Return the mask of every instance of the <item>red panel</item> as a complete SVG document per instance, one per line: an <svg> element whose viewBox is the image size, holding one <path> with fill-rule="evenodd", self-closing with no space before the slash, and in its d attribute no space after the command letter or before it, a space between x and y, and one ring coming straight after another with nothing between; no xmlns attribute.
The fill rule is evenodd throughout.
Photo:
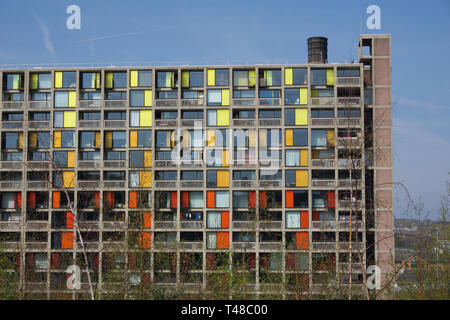
<svg viewBox="0 0 450 320"><path fill-rule="evenodd" d="M171 208L177 208L177 193L176 191L172 191L171 194Z"/></svg>
<svg viewBox="0 0 450 320"><path fill-rule="evenodd" d="M259 202L259 206L262 208L266 208L267 206L267 195L265 191L260 191L259 195L260 197Z"/></svg>
<svg viewBox="0 0 450 320"><path fill-rule="evenodd" d="M112 192L106 192L106 203L109 208L114 208L114 193Z"/></svg>
<svg viewBox="0 0 450 320"><path fill-rule="evenodd" d="M308 211L302 211L301 214L301 223L300 227L303 229L307 229L309 226L309 216Z"/></svg>
<svg viewBox="0 0 450 320"><path fill-rule="evenodd" d="M207 191L207 208L214 208L215 206L215 192L213 191Z"/></svg>
<svg viewBox="0 0 450 320"><path fill-rule="evenodd" d="M28 192L28 200L27 202L28 208L34 209L36 206L36 193L34 192Z"/></svg>
<svg viewBox="0 0 450 320"><path fill-rule="evenodd" d="M313 211L312 214L312 221L320 221L320 213L317 211Z"/></svg>
<svg viewBox="0 0 450 320"><path fill-rule="evenodd" d="M250 191L249 194L249 207L251 208L255 208L256 206L256 195L255 191Z"/></svg>
<svg viewBox="0 0 450 320"><path fill-rule="evenodd" d="M293 208L294 206L293 191L286 191L286 195L285 206L287 208Z"/></svg>
<svg viewBox="0 0 450 320"><path fill-rule="evenodd" d="M14 194L15 208L22 208L22 194L21 192L17 192Z"/></svg>
<svg viewBox="0 0 450 320"><path fill-rule="evenodd" d="M335 208L335 191L328 191L327 197L328 203L328 207L331 208Z"/></svg>
<svg viewBox="0 0 450 320"><path fill-rule="evenodd" d="M67 211L69 212L66 212L66 228L72 229L74 226L74 220L73 213L71 211Z"/></svg>
<svg viewBox="0 0 450 320"><path fill-rule="evenodd" d="M95 208L100 208L100 192L95 192Z"/></svg>
<svg viewBox="0 0 450 320"><path fill-rule="evenodd" d="M53 195L52 198L53 198L52 202L53 202L52 204L53 208L60 208L60 192L58 191L53 191Z"/></svg>
<svg viewBox="0 0 450 320"><path fill-rule="evenodd" d="M229 212L227 211L223 211L221 214L221 228L229 228Z"/></svg>
<svg viewBox="0 0 450 320"><path fill-rule="evenodd" d="M189 197L190 199L190 195L188 191L184 191L181 193L182 197L182 208L189 208L190 204Z"/></svg>

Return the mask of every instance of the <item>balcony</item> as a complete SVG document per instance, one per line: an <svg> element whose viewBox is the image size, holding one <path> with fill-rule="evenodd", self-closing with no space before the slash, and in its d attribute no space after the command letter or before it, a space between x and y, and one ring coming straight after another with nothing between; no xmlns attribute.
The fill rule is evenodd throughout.
<svg viewBox="0 0 450 320"><path fill-rule="evenodd" d="M31 189L47 189L49 186L49 182L47 181L28 181L27 183L27 187Z"/></svg>
<svg viewBox="0 0 450 320"><path fill-rule="evenodd" d="M350 208L351 203L353 207L354 208L361 208L362 204L362 201L360 200L353 201L347 200L339 200L338 203L340 208Z"/></svg>
<svg viewBox="0 0 450 320"><path fill-rule="evenodd" d="M237 181L233 181L233 187L248 188L252 188L256 187L257 184L256 181L252 180L235 180Z"/></svg>
<svg viewBox="0 0 450 320"><path fill-rule="evenodd" d="M28 124L29 128L49 128L50 126L50 121L29 121Z"/></svg>
<svg viewBox="0 0 450 320"><path fill-rule="evenodd" d="M201 180L194 180L190 181L180 181L180 187L183 188L202 188L203 186L203 181Z"/></svg>
<svg viewBox="0 0 450 320"><path fill-rule="evenodd" d="M233 244L232 244L234 249L239 249L252 250L256 249L256 243L254 242L233 242Z"/></svg>
<svg viewBox="0 0 450 320"><path fill-rule="evenodd" d="M337 85L347 85L354 86L352 85L359 86L360 84L360 78L358 77L338 77L337 80Z"/></svg>
<svg viewBox="0 0 450 320"><path fill-rule="evenodd" d="M25 245L26 249L31 250L46 250L47 248L47 242L26 242Z"/></svg>
<svg viewBox="0 0 450 320"><path fill-rule="evenodd" d="M177 188L177 181L155 181L155 187L158 188Z"/></svg>
<svg viewBox="0 0 450 320"><path fill-rule="evenodd" d="M349 97L351 98L345 97L338 97L338 104L343 105L360 105L361 102L360 97Z"/></svg>
<svg viewBox="0 0 450 320"><path fill-rule="evenodd" d="M333 118L312 118L310 122L312 124L310 125L327 126L334 126L335 119Z"/></svg>
<svg viewBox="0 0 450 320"><path fill-rule="evenodd" d="M281 105L281 99L279 98L260 98L259 101L259 105L262 106L277 106Z"/></svg>
<svg viewBox="0 0 450 320"><path fill-rule="evenodd" d="M184 127L190 127L199 126L203 126L203 119L182 119L181 121L181 125Z"/></svg>
<svg viewBox="0 0 450 320"><path fill-rule="evenodd" d="M169 120L155 120L155 126L160 127L176 127L178 125L178 121L176 119L173 119Z"/></svg>
<svg viewBox="0 0 450 320"><path fill-rule="evenodd" d="M349 250L350 247L349 242L339 242L339 249L342 250ZM356 242L352 242L351 244L352 250L356 250L354 249L358 248L358 243ZM364 244L363 242L359 242L359 246L360 250L364 250L365 248Z"/></svg>
<svg viewBox="0 0 450 320"><path fill-rule="evenodd" d="M351 118L349 119L345 118L341 118L339 119L338 120L338 125L341 126L360 126L361 122L361 119L359 118Z"/></svg>
<svg viewBox="0 0 450 320"><path fill-rule="evenodd" d="M176 167L177 165L175 161L169 160L156 160L155 163L155 167Z"/></svg>
<svg viewBox="0 0 450 320"><path fill-rule="evenodd" d="M82 128L100 128L100 121L92 120L80 120L79 123L79 127Z"/></svg>
<svg viewBox="0 0 450 320"><path fill-rule="evenodd" d="M101 100L82 100L80 101L79 102L79 107L82 108L100 108L101 106Z"/></svg>
<svg viewBox="0 0 450 320"><path fill-rule="evenodd" d="M350 227L350 221L339 221L339 228L342 229L349 229ZM361 221L353 221L352 224L352 229L356 230L357 229L362 229L362 225L363 226Z"/></svg>
<svg viewBox="0 0 450 320"><path fill-rule="evenodd" d="M104 103L104 107L125 107L126 105L126 100L105 100Z"/></svg>
<svg viewBox="0 0 450 320"><path fill-rule="evenodd" d="M51 101L30 101L29 104L29 108L32 109L47 109L51 107Z"/></svg>
<svg viewBox="0 0 450 320"><path fill-rule="evenodd" d="M312 187L320 187L335 188L335 180L312 180Z"/></svg>
<svg viewBox="0 0 450 320"><path fill-rule="evenodd" d="M104 123L105 128L122 128L126 127L126 120L105 120Z"/></svg>
<svg viewBox="0 0 450 320"><path fill-rule="evenodd" d="M203 241L201 242L180 242L180 245L182 249L202 249L203 247Z"/></svg>
<svg viewBox="0 0 450 320"><path fill-rule="evenodd" d="M361 159L338 159L338 166L345 167L353 166L356 167L360 167L361 165Z"/></svg>
<svg viewBox="0 0 450 320"><path fill-rule="evenodd" d="M281 119L260 119L259 121L259 125L262 126L281 126Z"/></svg>
<svg viewBox="0 0 450 320"><path fill-rule="evenodd" d="M23 121L2 121L1 124L3 129L16 129L20 128L21 129L23 125Z"/></svg>
<svg viewBox="0 0 450 320"><path fill-rule="evenodd" d="M259 222L260 229L280 229L282 224L281 222L275 221L263 221Z"/></svg>
<svg viewBox="0 0 450 320"><path fill-rule="evenodd" d="M20 221L0 221L0 230L11 231L20 231ZM3 242L2 243L3 245Z"/></svg>
<svg viewBox="0 0 450 320"><path fill-rule="evenodd" d="M104 188L107 189L121 188L125 188L125 181L104 181Z"/></svg>
<svg viewBox="0 0 450 320"><path fill-rule="evenodd" d="M105 161L103 162L104 168L125 168L125 161Z"/></svg>
<svg viewBox="0 0 450 320"><path fill-rule="evenodd" d="M233 224L233 229L252 229L252 231L255 227L255 222L251 221L234 221Z"/></svg>
<svg viewBox="0 0 450 320"><path fill-rule="evenodd" d="M311 104L314 106L329 105L333 105L334 103L334 98L332 97L311 97Z"/></svg>
<svg viewBox="0 0 450 320"><path fill-rule="evenodd" d="M312 221L312 228L317 229L334 229L336 225L335 221Z"/></svg>
<svg viewBox="0 0 450 320"><path fill-rule="evenodd" d="M99 185L99 181L79 181L78 183L78 187L80 188L87 189L98 189Z"/></svg>
<svg viewBox="0 0 450 320"><path fill-rule="evenodd" d="M78 168L81 169L98 169L101 167L101 163L102 162L93 160L94 161L79 161L78 164Z"/></svg>
<svg viewBox="0 0 450 320"><path fill-rule="evenodd" d="M155 221L155 229L172 229L176 228L176 222L174 221Z"/></svg>
<svg viewBox="0 0 450 320"><path fill-rule="evenodd" d="M259 245L259 249L272 250L281 250L283 246L283 243L281 242L260 242Z"/></svg>
<svg viewBox="0 0 450 320"><path fill-rule="evenodd" d="M349 188L350 188L351 185L354 188L361 187L361 180L352 180L352 183L350 183L350 180L339 180L338 183L338 187Z"/></svg>
<svg viewBox="0 0 450 320"><path fill-rule="evenodd" d="M252 98L253 99L233 99L233 105L236 106L255 106L256 104L256 99Z"/></svg>
<svg viewBox="0 0 450 320"><path fill-rule="evenodd" d="M24 164L20 161L1 161L0 164L0 168L5 169L22 169L23 165Z"/></svg>
<svg viewBox="0 0 450 320"><path fill-rule="evenodd" d="M255 124L255 120L251 119L233 119L233 125L236 126L254 126Z"/></svg>
<svg viewBox="0 0 450 320"><path fill-rule="evenodd" d="M20 182L22 181L4 181L0 182L0 189L17 189L21 188L22 183Z"/></svg>
<svg viewBox="0 0 450 320"><path fill-rule="evenodd" d="M280 180L260 180L259 182L259 186L262 187L281 187L281 183L282 184Z"/></svg>
<svg viewBox="0 0 450 320"><path fill-rule="evenodd" d="M311 160L312 164L312 167L334 167L335 160L333 159L313 159Z"/></svg>
<svg viewBox="0 0 450 320"><path fill-rule="evenodd" d="M334 250L336 246L335 242L312 242L312 249L315 250Z"/></svg>
<svg viewBox="0 0 450 320"><path fill-rule="evenodd" d="M202 106L204 105L203 99L182 99L182 104L183 108L185 106L189 107Z"/></svg>
<svg viewBox="0 0 450 320"><path fill-rule="evenodd" d="M6 109L23 109L24 105L24 102L22 101L4 101L3 104L3 108Z"/></svg>
<svg viewBox="0 0 450 320"><path fill-rule="evenodd" d="M155 106L158 107L174 107L178 106L178 99L156 99L155 102Z"/></svg>
<svg viewBox="0 0 450 320"><path fill-rule="evenodd" d="M181 221L180 224L181 228L186 229L199 229L203 228L203 221Z"/></svg>

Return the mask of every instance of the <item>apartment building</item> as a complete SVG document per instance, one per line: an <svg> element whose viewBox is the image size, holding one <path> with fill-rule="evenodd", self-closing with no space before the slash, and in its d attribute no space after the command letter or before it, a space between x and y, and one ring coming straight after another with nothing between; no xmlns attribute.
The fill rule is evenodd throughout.
<svg viewBox="0 0 450 320"><path fill-rule="evenodd" d="M128 284L150 283L167 287L180 287L186 293L207 289L210 275L236 269L244 263L249 294L262 297L272 294L289 299L299 293L321 295L329 273L336 272L345 286L351 277L355 289L362 284L362 274L358 251L365 266L376 264L382 268L385 280L391 267L393 247L391 73L390 35L361 35L359 41L359 63L327 63L327 38L310 38L308 65L261 65L43 69L0 69L1 106L0 219L0 254L11 262L11 270L20 275L20 284L31 298L74 298L78 295L66 287L66 268L73 264L83 266L84 257L76 225L80 230L93 273L92 280L99 291L105 287L115 269L127 268ZM88 294L86 273L83 268L81 293ZM135 274L137 259L145 266L144 274ZM350 251L353 255L353 271L349 273Z"/></svg>

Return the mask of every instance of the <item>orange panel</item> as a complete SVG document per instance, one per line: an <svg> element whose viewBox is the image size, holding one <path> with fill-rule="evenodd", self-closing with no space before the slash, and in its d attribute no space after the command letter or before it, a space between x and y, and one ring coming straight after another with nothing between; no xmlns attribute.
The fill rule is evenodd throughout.
<svg viewBox="0 0 450 320"><path fill-rule="evenodd" d="M308 232L297 232L296 235L296 249L308 249L309 247L309 236Z"/></svg>
<svg viewBox="0 0 450 320"><path fill-rule="evenodd" d="M309 216L308 211L302 211L301 214L301 223L300 228L305 229L307 229L309 226Z"/></svg>
<svg viewBox="0 0 450 320"><path fill-rule="evenodd" d="M53 208L60 208L60 192L58 191L53 191L53 205L52 203Z"/></svg>
<svg viewBox="0 0 450 320"><path fill-rule="evenodd" d="M142 232L144 233L139 233L139 242L142 247L151 249L151 232Z"/></svg>
<svg viewBox="0 0 450 320"><path fill-rule="evenodd" d="M229 249L229 233L227 232L218 232L217 235L217 249Z"/></svg>
<svg viewBox="0 0 450 320"><path fill-rule="evenodd" d="M177 193L176 191L172 191L171 194L171 208L177 208Z"/></svg>
<svg viewBox="0 0 450 320"><path fill-rule="evenodd" d="M293 208L294 204L292 203L294 202L293 199L293 191L286 191L286 195L285 206L287 208Z"/></svg>
<svg viewBox="0 0 450 320"><path fill-rule="evenodd" d="M256 192L254 191L250 191L249 194L249 207L251 208L255 208L256 206Z"/></svg>
<svg viewBox="0 0 450 320"><path fill-rule="evenodd" d="M189 208L190 200L189 202L190 195L188 191L183 191L181 195L182 197L182 208Z"/></svg>
<svg viewBox="0 0 450 320"><path fill-rule="evenodd" d="M71 211L67 211L69 212L66 212L66 228L72 229L74 226L74 217L72 212Z"/></svg>
<svg viewBox="0 0 450 320"><path fill-rule="evenodd" d="M144 219L144 226L142 227L149 229L147 228L151 228L151 212L144 212L143 221Z"/></svg>
<svg viewBox="0 0 450 320"><path fill-rule="evenodd" d="M61 248L64 249L72 249L73 247L73 232L62 232L61 237Z"/></svg>
<svg viewBox="0 0 450 320"><path fill-rule="evenodd" d="M229 228L229 212L227 211L222 211L221 214L221 227L224 228Z"/></svg>
<svg viewBox="0 0 450 320"><path fill-rule="evenodd" d="M267 195L265 191L260 191L259 196L260 197L259 200L259 204L260 208L266 208L267 206Z"/></svg>
<svg viewBox="0 0 450 320"><path fill-rule="evenodd" d="M215 206L215 192L213 191L207 191L207 208L214 208Z"/></svg>
<svg viewBox="0 0 450 320"><path fill-rule="evenodd" d="M95 196L94 194L95 200L95 208L100 208L100 192L95 192Z"/></svg>
<svg viewBox="0 0 450 320"><path fill-rule="evenodd" d="M14 204L16 209L22 207L22 193L20 192L16 192L14 195L14 202L15 202Z"/></svg>
<svg viewBox="0 0 450 320"><path fill-rule="evenodd" d="M36 193L34 192L29 192L28 195L28 208L35 208L36 204Z"/></svg>
<svg viewBox="0 0 450 320"><path fill-rule="evenodd" d="M137 206L137 192L135 191L130 191L129 194L129 208L136 208Z"/></svg>

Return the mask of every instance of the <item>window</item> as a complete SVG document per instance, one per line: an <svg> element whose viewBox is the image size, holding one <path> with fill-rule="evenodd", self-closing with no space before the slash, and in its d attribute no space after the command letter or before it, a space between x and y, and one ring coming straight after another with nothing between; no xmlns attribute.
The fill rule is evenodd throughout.
<svg viewBox="0 0 450 320"><path fill-rule="evenodd" d="M249 206L249 192L247 191L233 191L233 208L248 208Z"/></svg>
<svg viewBox="0 0 450 320"><path fill-rule="evenodd" d="M85 72L81 73L81 88L84 89L100 89L100 72Z"/></svg>
<svg viewBox="0 0 450 320"><path fill-rule="evenodd" d="M290 167L295 166L300 166L300 154L299 150L286 150L285 153L285 165Z"/></svg>
<svg viewBox="0 0 450 320"><path fill-rule="evenodd" d="M181 179L184 180L203 180L203 171L182 171L181 174Z"/></svg>
<svg viewBox="0 0 450 320"><path fill-rule="evenodd" d="M286 89L285 90L285 105L307 105L308 103L308 93L307 88L288 88Z"/></svg>
<svg viewBox="0 0 450 320"><path fill-rule="evenodd" d="M99 181L100 179L100 171L79 171L78 174L78 180L83 181Z"/></svg>
<svg viewBox="0 0 450 320"><path fill-rule="evenodd" d="M279 70L260 70L260 78L264 81L260 81L260 85L263 86L281 86L281 70L277 69Z"/></svg>
<svg viewBox="0 0 450 320"><path fill-rule="evenodd" d="M105 148L125 148L126 144L126 132L124 131L106 131L105 134Z"/></svg>
<svg viewBox="0 0 450 320"><path fill-rule="evenodd" d="M308 130L306 129L285 129L285 145L288 146L307 146L308 142Z"/></svg>
<svg viewBox="0 0 450 320"><path fill-rule="evenodd" d="M219 187L229 187L229 171L225 171L225 170L218 171L208 170L207 173L207 187L209 188L214 187L212 188Z"/></svg>
<svg viewBox="0 0 450 320"><path fill-rule="evenodd" d="M237 70L233 71L233 86L242 87L250 87L255 85L255 71L253 70Z"/></svg>
<svg viewBox="0 0 450 320"><path fill-rule="evenodd" d="M152 106L152 90L130 90L130 106L133 107Z"/></svg>
<svg viewBox="0 0 450 320"><path fill-rule="evenodd" d="M105 83L105 88L126 88L127 85L126 72L106 72L105 75L106 78Z"/></svg>
<svg viewBox="0 0 450 320"><path fill-rule="evenodd" d="M21 149L23 146L23 133L19 132L4 132L2 136L2 149Z"/></svg>
<svg viewBox="0 0 450 320"><path fill-rule="evenodd" d="M308 170L285 170L285 183L286 187L307 187L308 185Z"/></svg>
<svg viewBox="0 0 450 320"><path fill-rule="evenodd" d="M76 91L56 91L55 94L54 98L55 98L54 104L55 108L76 107Z"/></svg>
<svg viewBox="0 0 450 320"><path fill-rule="evenodd" d="M79 119L82 120L100 120L101 118L101 113L99 112L80 112Z"/></svg>
<svg viewBox="0 0 450 320"><path fill-rule="evenodd" d="M325 86L334 85L334 70L332 69L311 69L311 85L315 86L316 85L321 86Z"/></svg>
<svg viewBox="0 0 450 320"><path fill-rule="evenodd" d="M23 119L23 113L8 113L4 112L2 116L2 121L22 121Z"/></svg>
<svg viewBox="0 0 450 320"><path fill-rule="evenodd" d="M133 127L151 127L152 125L153 118L152 117L152 110L132 110L134 111L130 111L130 126Z"/></svg>
<svg viewBox="0 0 450 320"><path fill-rule="evenodd" d="M281 118L281 110L277 109L264 109L259 111L259 118Z"/></svg>
<svg viewBox="0 0 450 320"><path fill-rule="evenodd" d="M76 72L74 71L66 71L64 72L55 72L55 85L54 83L55 88L75 88L76 86Z"/></svg>
<svg viewBox="0 0 450 320"><path fill-rule="evenodd" d="M135 86L142 87L151 87L152 85L152 70L131 70L130 73L130 87L137 87Z"/></svg>
<svg viewBox="0 0 450 320"><path fill-rule="evenodd" d="M158 99L177 99L178 97L178 92L177 90L174 90L170 91L159 91L158 94Z"/></svg>
<svg viewBox="0 0 450 320"><path fill-rule="evenodd" d="M53 160L55 164L58 168L62 168L73 167L75 166L75 152L73 151L54 151L53 154Z"/></svg>
<svg viewBox="0 0 450 320"><path fill-rule="evenodd" d="M337 77L360 77L360 69L338 69L337 72Z"/></svg>
<svg viewBox="0 0 450 320"><path fill-rule="evenodd" d="M183 90L182 93L182 98L185 99L203 99L203 91L191 90ZM200 102L202 102L201 100Z"/></svg>
<svg viewBox="0 0 450 320"><path fill-rule="evenodd" d="M150 130L131 130L130 133L130 141L129 143L131 148L136 147L152 147L152 131Z"/></svg>
<svg viewBox="0 0 450 320"><path fill-rule="evenodd" d="M182 87L203 87L203 71L182 71Z"/></svg>
<svg viewBox="0 0 450 320"><path fill-rule="evenodd" d="M105 154L105 160L126 160L126 152L124 151L106 151ZM100 158L99 156L98 160Z"/></svg>
<svg viewBox="0 0 450 320"><path fill-rule="evenodd" d="M253 110L233 110L233 118L236 119L254 119L255 117L255 111Z"/></svg>
<svg viewBox="0 0 450 320"><path fill-rule="evenodd" d="M48 132L30 132L29 135L29 140L28 144L30 149L46 149L50 147L50 133Z"/></svg>
<svg viewBox="0 0 450 320"><path fill-rule="evenodd" d="M74 128L76 125L76 112L74 111L55 111L54 114L54 128L63 128L61 127L68 128Z"/></svg>
<svg viewBox="0 0 450 320"><path fill-rule="evenodd" d="M219 210L219 212L207 212L207 220L206 218L207 227L208 229L212 229L216 228L217 229L222 227L222 214Z"/></svg>
<svg viewBox="0 0 450 320"><path fill-rule="evenodd" d="M177 171L156 171L155 174L155 180L177 180Z"/></svg>
<svg viewBox="0 0 450 320"><path fill-rule="evenodd" d="M302 85L307 84L307 69L305 68L285 68L285 84L288 85Z"/></svg>
<svg viewBox="0 0 450 320"><path fill-rule="evenodd" d="M126 100L126 92L124 91L109 91L105 93L105 99L108 100Z"/></svg>
<svg viewBox="0 0 450 320"><path fill-rule="evenodd" d="M100 100L101 98L101 93L99 92L81 92L81 100ZM98 105L91 105L94 106L100 106ZM90 104L89 106L91 106Z"/></svg>
<svg viewBox="0 0 450 320"><path fill-rule="evenodd" d="M296 109L285 109L285 125L293 126L296 125L308 125L308 110L305 108L301 108Z"/></svg>
<svg viewBox="0 0 450 320"><path fill-rule="evenodd" d="M242 99L249 98L255 98L255 90L233 90L233 98L244 98Z"/></svg>
<svg viewBox="0 0 450 320"><path fill-rule="evenodd" d="M234 170L233 173L233 180L254 180L256 179L256 175L254 170Z"/></svg>
<svg viewBox="0 0 450 320"><path fill-rule="evenodd" d="M130 157L129 160L129 164L130 168L138 168L151 167L152 163L152 151L148 150L144 150L146 151L130 151L129 153Z"/></svg>
<svg viewBox="0 0 450 320"><path fill-rule="evenodd" d="M100 160L100 152L98 151L79 151L79 160Z"/></svg>
<svg viewBox="0 0 450 320"><path fill-rule="evenodd" d="M174 147L175 143L175 131L165 131L159 130L157 131L156 132L156 147L159 148L167 148Z"/></svg>
<svg viewBox="0 0 450 320"><path fill-rule="evenodd" d="M227 109L219 109L215 110L207 110L207 125L210 126L229 126L229 121L230 111Z"/></svg>
<svg viewBox="0 0 450 320"><path fill-rule="evenodd" d="M178 116L178 112L176 111L156 111L156 118L159 119L176 119Z"/></svg>
<svg viewBox="0 0 450 320"><path fill-rule="evenodd" d="M50 89L51 87L51 74L49 73L32 73L31 75L30 90L46 89Z"/></svg>
<svg viewBox="0 0 450 320"><path fill-rule="evenodd" d="M338 109L338 117L341 118L359 118L361 117L361 113L360 109Z"/></svg>
<svg viewBox="0 0 450 320"><path fill-rule="evenodd" d="M286 191L286 200L285 204L286 208L307 208L308 206L308 191L304 190L299 190L289 191L290 190Z"/></svg>
<svg viewBox="0 0 450 320"><path fill-rule="evenodd" d="M182 111L181 116L182 114L182 119L203 119L204 114L203 111Z"/></svg>
<svg viewBox="0 0 450 320"><path fill-rule="evenodd" d="M7 90L23 90L23 74L6 74L4 77L4 88Z"/></svg>
<svg viewBox="0 0 450 320"><path fill-rule="evenodd" d="M51 93L45 92L33 92L35 93L31 93L31 101L50 101L51 99Z"/></svg>
<svg viewBox="0 0 450 320"><path fill-rule="evenodd" d="M219 89L217 90L208 90L207 93L207 105L210 106L227 106L230 104L229 97L229 89Z"/></svg>
<svg viewBox="0 0 450 320"><path fill-rule="evenodd" d="M286 228L300 228L300 219L301 217L300 212L296 212L288 211L286 213Z"/></svg>
<svg viewBox="0 0 450 320"><path fill-rule="evenodd" d="M208 85L209 86L228 86L229 84L229 70L227 69L208 69L207 77Z"/></svg>
<svg viewBox="0 0 450 320"><path fill-rule="evenodd" d="M215 191L215 207L218 208L225 208L229 207L229 191Z"/></svg>
<svg viewBox="0 0 450 320"><path fill-rule="evenodd" d="M311 118L334 118L334 110L332 109L312 109L311 112Z"/></svg>
<svg viewBox="0 0 450 320"><path fill-rule="evenodd" d="M122 180L122 181L126 179L126 175L125 171L104 171L104 180L108 181L109 180Z"/></svg>
<svg viewBox="0 0 450 320"><path fill-rule="evenodd" d="M100 147L100 136L101 132L99 131L83 131L79 133L80 137L80 141L79 142L80 148L89 148Z"/></svg>
<svg viewBox="0 0 450 320"><path fill-rule="evenodd" d="M282 178L282 171L280 170L260 170L259 173L259 180L281 180Z"/></svg>
<svg viewBox="0 0 450 320"><path fill-rule="evenodd" d="M176 73L172 71L168 71L166 72L162 71L158 71L156 75L157 85L158 88L174 88L176 83Z"/></svg>
<svg viewBox="0 0 450 320"><path fill-rule="evenodd" d="M311 146L314 147L326 147L327 145L327 130L323 129L315 129L311 130Z"/></svg>

